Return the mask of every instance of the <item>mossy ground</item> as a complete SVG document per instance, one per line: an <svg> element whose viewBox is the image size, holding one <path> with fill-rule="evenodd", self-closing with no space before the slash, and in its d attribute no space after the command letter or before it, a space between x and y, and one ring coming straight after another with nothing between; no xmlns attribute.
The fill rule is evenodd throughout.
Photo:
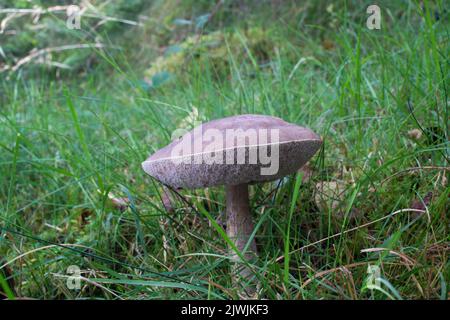
<svg viewBox="0 0 450 320"><path fill-rule="evenodd" d="M143 25L65 33L60 43L91 43L101 38L106 48L54 53L51 61L65 61L72 69L28 63L15 72L0 73L0 294L12 297L120 299L174 299L237 298L231 284L230 267L220 222L224 209L224 189L216 188L174 194L170 205L159 184L143 173L140 164L149 154L168 143L174 130L191 126L193 122L246 113L270 114L311 128L324 138L324 146L304 171L297 198L295 175L280 182L251 187L251 197L260 261L254 266L261 277L263 299L447 299L450 283L448 106L449 100L449 24L446 3L381 2L382 30L366 29L366 6L352 0L344 6L317 1L300 5L289 1L266 1L246 6L227 1L221 8L207 1L155 1L152 6L129 12L127 18L141 21ZM81 282L81 291L67 288L67 267L78 265L87 279ZM369 288L368 266L380 268L381 287ZM157 73L168 72L162 78L149 82L149 71L157 65ZM180 57L181 67L166 68L164 64L171 57ZM196 27L197 18L209 12L212 16L204 26ZM167 54L168 49L182 46L182 53ZM211 48L202 44L217 37L219 41ZM14 58L1 62L14 66ZM20 50L5 52L20 56Z"/></svg>

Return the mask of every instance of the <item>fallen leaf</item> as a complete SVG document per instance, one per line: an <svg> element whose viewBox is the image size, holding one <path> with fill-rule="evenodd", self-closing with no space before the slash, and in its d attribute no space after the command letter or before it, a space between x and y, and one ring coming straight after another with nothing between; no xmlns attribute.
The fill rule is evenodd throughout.
<svg viewBox="0 0 450 320"><path fill-rule="evenodd" d="M118 197L112 193L110 191L108 194L108 198L110 199L112 204L114 207L122 212L126 210L128 208L129 204L129 199L125 197Z"/></svg>
<svg viewBox="0 0 450 320"><path fill-rule="evenodd" d="M345 186L343 182L333 181L320 181L315 186L316 191L315 194L315 202L318 208L322 211L326 211L330 208L333 210L337 208L340 204L342 199L342 193L345 189Z"/></svg>
<svg viewBox="0 0 450 320"><path fill-rule="evenodd" d="M88 209L83 209L77 219L78 221L79 226L82 228L89 223L89 218L92 214L92 211Z"/></svg>
<svg viewBox="0 0 450 320"><path fill-rule="evenodd" d="M173 213L174 211L174 207L173 203L174 201L167 187L163 187L163 191L161 195L162 202L165 209L168 213Z"/></svg>
<svg viewBox="0 0 450 320"><path fill-rule="evenodd" d="M428 206L430 205L433 195L433 194L430 190L423 199L416 199L411 203L410 207L413 209L419 210L426 211ZM423 214L422 212L413 212L412 216L415 218Z"/></svg>
<svg viewBox="0 0 450 320"><path fill-rule="evenodd" d="M409 138L413 139L414 140L419 140L422 136L422 131L418 129L411 129L413 130L409 130L408 133Z"/></svg>
<svg viewBox="0 0 450 320"><path fill-rule="evenodd" d="M302 183L304 184L308 182L309 182L310 178L311 179L313 172L309 164L310 163L306 163L302 168L300 168L298 172L301 173L303 173L302 179Z"/></svg>
<svg viewBox="0 0 450 320"><path fill-rule="evenodd" d="M322 42L322 47L326 50L331 50L335 48L335 44L330 40L328 39L324 39Z"/></svg>

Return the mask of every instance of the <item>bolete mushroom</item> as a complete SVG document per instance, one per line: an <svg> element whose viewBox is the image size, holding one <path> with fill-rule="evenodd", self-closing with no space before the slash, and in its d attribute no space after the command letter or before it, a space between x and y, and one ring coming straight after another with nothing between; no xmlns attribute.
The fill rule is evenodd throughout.
<svg viewBox="0 0 450 320"><path fill-rule="evenodd" d="M250 184L276 180L297 171L317 152L322 142L319 136L309 129L286 122L279 118L262 115L238 115L208 122L193 129L152 155L142 164L144 171L164 184L176 189L193 189L224 185L226 189L226 232L244 258L249 261L257 256L256 244L253 238L246 251L242 252L249 241L254 228L253 220L250 212L248 186ZM234 264L238 276L248 279L252 274L250 269L244 266L237 270L237 264ZM243 289L248 296L254 293L254 286ZM240 257L233 251L231 259L237 263ZM235 274L233 280L237 283Z"/></svg>

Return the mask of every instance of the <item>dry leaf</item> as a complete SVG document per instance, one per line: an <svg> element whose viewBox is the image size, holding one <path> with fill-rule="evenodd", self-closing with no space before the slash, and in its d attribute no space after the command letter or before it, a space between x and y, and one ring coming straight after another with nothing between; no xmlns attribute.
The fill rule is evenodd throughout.
<svg viewBox="0 0 450 320"><path fill-rule="evenodd" d="M79 226L82 228L88 224L89 222L89 218L92 214L92 211L88 209L83 209L77 219L78 221Z"/></svg>
<svg viewBox="0 0 450 320"><path fill-rule="evenodd" d="M334 210L340 205L343 191L345 190L345 186L343 182L331 181L321 181L323 182L318 182L315 186L316 191L315 196L315 202L318 208L322 211L326 211L330 208Z"/></svg>
<svg viewBox="0 0 450 320"><path fill-rule="evenodd" d="M174 211L174 204L173 206L174 201L172 197L168 188L164 186L163 189L163 191L161 195L162 202L165 209L168 213L173 213Z"/></svg>
<svg viewBox="0 0 450 320"><path fill-rule="evenodd" d="M309 163L307 163L301 168L300 168L298 172L301 173L303 173L302 179L302 183L304 184L308 182L309 182L310 178L311 179L313 172L310 166L309 167Z"/></svg>
<svg viewBox="0 0 450 320"><path fill-rule="evenodd" d="M412 202L410 207L413 209L426 211L428 206L430 205L433 195L433 194L430 190L423 199L416 199ZM415 218L423 214L422 212L413 212L412 215Z"/></svg>
<svg viewBox="0 0 450 320"><path fill-rule="evenodd" d="M422 131L418 129L411 129L413 130L409 130L408 133L409 138L413 139L414 140L419 140L422 136Z"/></svg>
<svg viewBox="0 0 450 320"><path fill-rule="evenodd" d="M328 39L324 39L322 42L322 47L326 50L331 50L335 48L335 44L330 40Z"/></svg>
<svg viewBox="0 0 450 320"><path fill-rule="evenodd" d="M128 207L129 203L129 199L125 197L118 197L111 193L112 192L108 193L108 197L111 201L114 207L121 211L121 212L125 211Z"/></svg>

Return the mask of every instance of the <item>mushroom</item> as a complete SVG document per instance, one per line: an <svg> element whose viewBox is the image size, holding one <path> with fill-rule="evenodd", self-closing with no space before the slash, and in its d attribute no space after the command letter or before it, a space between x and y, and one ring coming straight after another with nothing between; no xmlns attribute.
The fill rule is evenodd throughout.
<svg viewBox="0 0 450 320"><path fill-rule="evenodd" d="M224 185L226 189L226 231L229 238L240 252L232 251L231 256L235 273L233 277L234 285L237 286L239 280L247 280L250 284L244 290L244 295L251 297L255 294L255 282L251 281L252 272L248 267L250 262L257 258L257 250L254 238L248 243L254 228L253 220L250 211L248 185L276 180L297 171L317 152L322 142L319 136L309 129L286 122L279 118L262 115L239 115L207 122L193 129L149 157L142 165L145 172L173 189L194 189ZM245 263L238 268L240 257L246 259Z"/></svg>

